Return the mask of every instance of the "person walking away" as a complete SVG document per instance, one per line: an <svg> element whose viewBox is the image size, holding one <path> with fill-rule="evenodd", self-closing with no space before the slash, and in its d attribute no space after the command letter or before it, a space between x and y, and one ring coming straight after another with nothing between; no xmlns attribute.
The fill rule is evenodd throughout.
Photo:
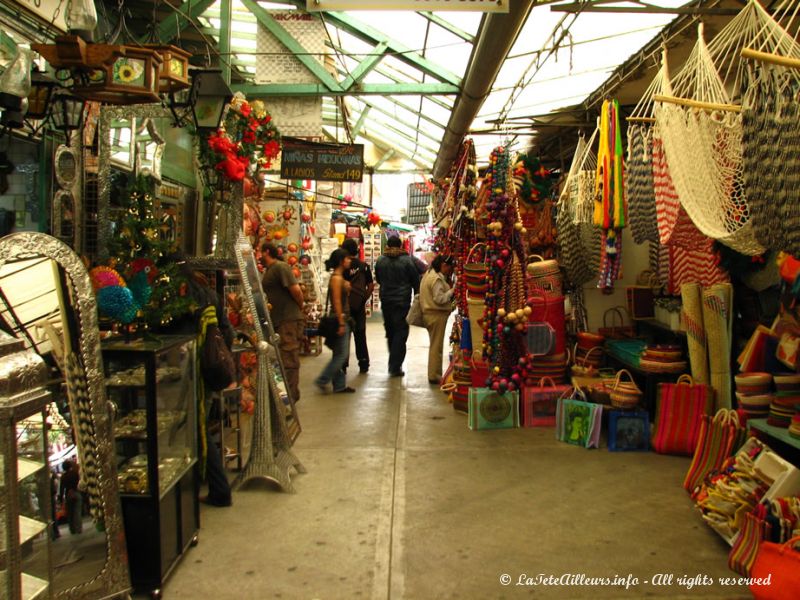
<svg viewBox="0 0 800 600"><path fill-rule="evenodd" d="M419 274L414 263L408 254L403 250L400 238L395 236L388 238L385 251L375 264L375 278L378 284L385 330L389 352L388 370L391 377L397 377L405 374L402 368L406 353L406 344L409 332L409 327L406 318L411 302L412 293L419 293Z"/></svg>
<svg viewBox="0 0 800 600"><path fill-rule="evenodd" d="M262 286L270 306L270 316L275 330L280 338L279 347L286 376L288 389L296 402L300 400L299 378L300 362L300 353L304 337L305 317L303 310L304 302L303 292L290 266L280 259L278 248L274 244L266 243L262 245L262 256L266 268L262 277Z"/></svg>
<svg viewBox="0 0 800 600"><path fill-rule="evenodd" d="M352 330L358 364L360 373L368 373L370 362L366 336L366 305L373 292L374 284L371 269L367 264L359 259L359 246L357 241L351 237L343 242L342 247L351 257L350 267L344 274L345 280L350 281L350 290L348 299L352 321Z"/></svg>
<svg viewBox="0 0 800 600"><path fill-rule="evenodd" d="M351 259L349 252L337 247L331 254L325 265L326 269L332 272L328 286L328 297L331 309L331 313L337 317L339 325L331 359L320 374L315 380L315 384L322 390L326 389L327 384L331 382L334 393L355 393L355 389L346 385L346 376L343 369L350 352L350 334L348 296L348 292L344 274L350 267Z"/></svg>
<svg viewBox="0 0 800 600"><path fill-rule="evenodd" d="M429 383L439 385L442 376L443 346L447 322L452 309L453 290L450 284L450 279L453 271L454 261L452 257L437 255L433 260L430 268L423 277L420 287L420 302L424 323L429 335L428 377Z"/></svg>
<svg viewBox="0 0 800 600"><path fill-rule="evenodd" d="M59 500L65 507L66 514L69 530L71 534L78 534L82 533L82 494L78 488L80 479L79 470L77 463L67 459L63 464L63 473L61 476L60 485Z"/></svg>

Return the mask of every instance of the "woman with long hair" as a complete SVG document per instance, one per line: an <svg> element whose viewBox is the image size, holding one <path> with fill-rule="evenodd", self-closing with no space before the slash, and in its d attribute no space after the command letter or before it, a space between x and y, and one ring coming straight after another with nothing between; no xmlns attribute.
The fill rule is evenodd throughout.
<svg viewBox="0 0 800 600"><path fill-rule="evenodd" d="M428 379L430 383L439 385L442 376L443 346L448 318L453 309L452 303L453 293L450 283L450 278L453 272L454 258L441 255L437 255L434 259L429 270L425 273L420 286L420 302L424 323L429 335Z"/></svg>
<svg viewBox="0 0 800 600"><path fill-rule="evenodd" d="M339 247L332 252L325 264L326 269L332 271L328 288L328 298L330 305L331 314L337 317L339 325L331 359L320 374L315 380L315 384L322 390L326 390L327 384L331 382L334 393L355 393L355 389L346 385L346 376L343 369L350 352L350 335L348 295L347 285L344 276L345 271L349 269L351 260L349 253Z"/></svg>

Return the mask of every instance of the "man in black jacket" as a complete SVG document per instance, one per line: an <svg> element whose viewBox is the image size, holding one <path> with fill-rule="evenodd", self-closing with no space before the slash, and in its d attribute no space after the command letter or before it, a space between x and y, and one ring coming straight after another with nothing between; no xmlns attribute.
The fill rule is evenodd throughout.
<svg viewBox="0 0 800 600"><path fill-rule="evenodd" d="M409 332L409 328L406 317L411 304L412 295L419 292L419 274L414 263L408 254L404 251L399 237L391 237L387 240L385 252L378 260L375 266L375 278L378 284L385 330L389 349L389 373L391 377L404 376L402 368L406 353L406 344Z"/></svg>

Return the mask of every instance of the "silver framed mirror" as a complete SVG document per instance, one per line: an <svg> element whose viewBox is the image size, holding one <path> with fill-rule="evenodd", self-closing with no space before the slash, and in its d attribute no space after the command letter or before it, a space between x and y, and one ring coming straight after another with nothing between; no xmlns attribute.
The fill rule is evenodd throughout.
<svg viewBox="0 0 800 600"><path fill-rule="evenodd" d="M112 159L116 149L112 144L113 139L112 130L122 123L128 122L133 125L130 143L130 162L128 170L133 169L136 155L136 128L135 123L145 123L149 119L170 118L170 111L159 104L151 105L115 106L105 106L101 108L98 123L99 156L98 165L98 219L97 246L101 257L105 257L111 233L111 223L109 211L110 203ZM145 125L144 130L151 136L150 129ZM153 124L153 129L157 130Z"/></svg>
<svg viewBox="0 0 800 600"><path fill-rule="evenodd" d="M136 131L135 144L135 154L134 169L137 174L150 174L157 182L161 183L161 162L165 144L165 140L161 135L156 124L152 118L141 119Z"/></svg>
<svg viewBox="0 0 800 600"><path fill-rule="evenodd" d="M53 205L52 209L53 221L51 229L54 236L63 241L69 245L74 245L76 232L75 221L75 199L71 190L63 189L56 192L53 199Z"/></svg>
<svg viewBox="0 0 800 600"><path fill-rule="evenodd" d="M51 542L54 556L54 572L51 597L58 599L87 599L104 598L128 593L130 584L123 518L118 490L112 419L106 394L99 333L96 301L88 273L79 256L62 241L43 233L23 232L9 235L0 240L0 282L11 283L7 276L18 272L27 264L50 263L37 271L36 290L50 289L43 297L57 298L59 316L53 318L60 323L61 358L82 478L89 502L89 511L94 527L84 529L81 535L64 535ZM24 329L24 320L17 320L19 327ZM13 292L9 284L4 292ZM14 309L13 300L9 300L9 306Z"/></svg>
<svg viewBox="0 0 800 600"><path fill-rule="evenodd" d="M54 168L56 180L61 188L66 189L72 189L78 182L80 163L79 158L75 149L61 144L56 150L54 157Z"/></svg>

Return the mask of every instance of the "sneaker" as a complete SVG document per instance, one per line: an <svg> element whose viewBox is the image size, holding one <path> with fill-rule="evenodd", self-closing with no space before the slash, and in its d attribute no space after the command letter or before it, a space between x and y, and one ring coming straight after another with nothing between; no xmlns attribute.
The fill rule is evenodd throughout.
<svg viewBox="0 0 800 600"><path fill-rule="evenodd" d="M389 372L389 376L392 377L403 377L405 374L405 372L401 370L397 371L391 372Z"/></svg>
<svg viewBox="0 0 800 600"><path fill-rule="evenodd" d="M367 365L365 366L360 366L359 369L359 373L364 374L366 374L369 370L369 366Z"/></svg>

